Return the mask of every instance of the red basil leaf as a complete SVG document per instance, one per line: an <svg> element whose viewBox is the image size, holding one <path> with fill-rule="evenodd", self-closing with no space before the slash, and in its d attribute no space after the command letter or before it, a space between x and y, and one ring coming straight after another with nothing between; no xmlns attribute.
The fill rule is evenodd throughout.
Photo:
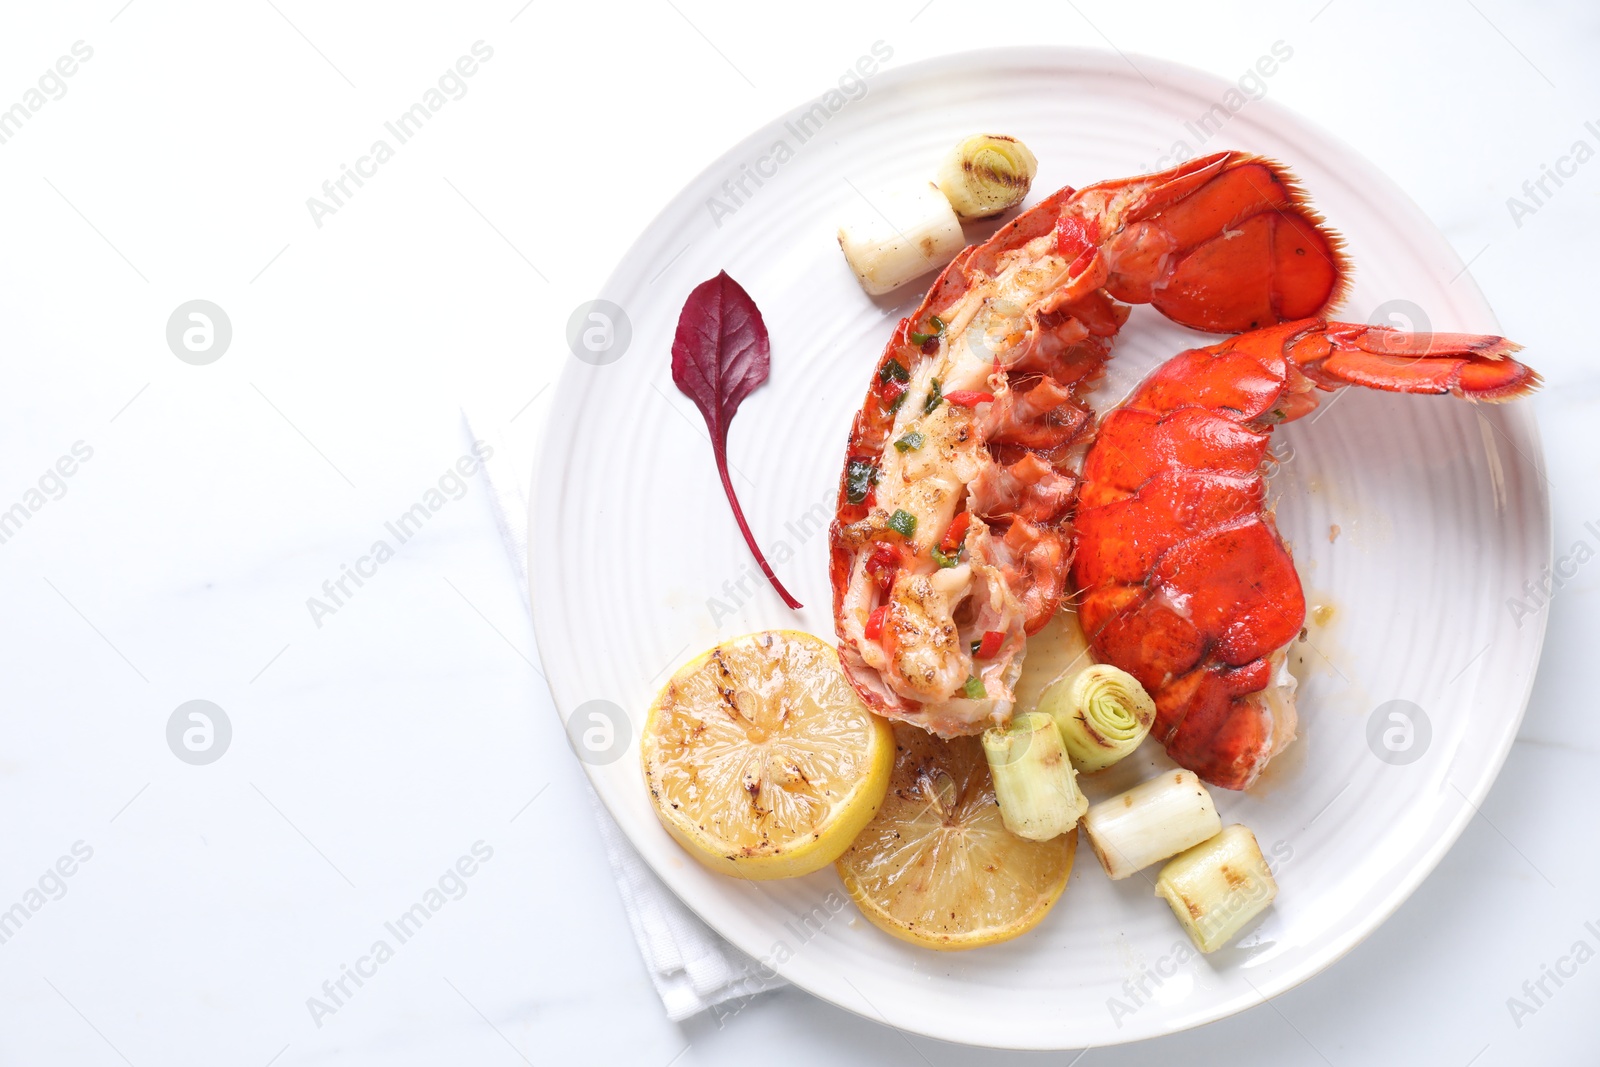
<svg viewBox="0 0 1600 1067"><path fill-rule="evenodd" d="M672 347L672 375L677 388L693 400L706 421L718 470L731 509L750 550L770 583L792 610L802 606L781 584L755 541L734 492L728 470L726 447L729 426L742 401L768 378L770 363L769 335L758 308L743 288L724 272L694 288L683 306Z"/></svg>

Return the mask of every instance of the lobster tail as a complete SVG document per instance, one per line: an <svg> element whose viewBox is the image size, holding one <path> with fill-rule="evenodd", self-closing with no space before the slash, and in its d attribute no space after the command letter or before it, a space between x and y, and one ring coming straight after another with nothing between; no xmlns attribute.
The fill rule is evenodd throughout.
<svg viewBox="0 0 1600 1067"><path fill-rule="evenodd" d="M1237 333L1325 313L1344 298L1350 274L1339 236L1328 230L1289 171L1279 163L1240 152L1222 152L1138 181L1133 195L1121 193L1119 208L1107 211L1101 226L1110 276L1105 286L1114 297L1131 302L1148 302L1169 319L1191 328L1218 333ZM1081 191L1078 199L1091 204L1098 185Z"/></svg>
<svg viewBox="0 0 1600 1067"><path fill-rule="evenodd" d="M1172 758L1215 786L1245 789L1296 732L1293 684L1282 667L1285 650L1303 626L1306 604L1298 574L1267 508L1262 468L1273 427L1312 412L1326 392L1354 385L1401 393L1452 394L1475 401L1500 401L1527 394L1540 384L1537 373L1510 357L1519 347L1500 337L1459 334L1411 334L1383 327L1308 319L1266 328L1175 356L1147 378L1118 409L1105 416L1085 463L1076 524L1078 535L1072 576L1082 593L1080 617L1096 656L1134 674L1152 693L1158 709L1153 732Z"/></svg>
<svg viewBox="0 0 1600 1067"><path fill-rule="evenodd" d="M1509 357L1521 347L1499 336L1450 333L1409 333L1388 327L1334 322L1321 325L1294 342L1287 353L1301 372L1328 390L1354 384L1390 392L1426 394L1450 394L1476 401L1499 402L1531 394L1542 383L1538 374L1529 367Z"/></svg>

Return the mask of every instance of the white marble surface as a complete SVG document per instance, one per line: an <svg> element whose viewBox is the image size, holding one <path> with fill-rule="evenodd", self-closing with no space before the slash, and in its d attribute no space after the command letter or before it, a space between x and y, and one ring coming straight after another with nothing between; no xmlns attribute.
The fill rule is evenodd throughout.
<svg viewBox="0 0 1600 1067"><path fill-rule="evenodd" d="M1277 39L1295 49L1268 91L1381 163L1442 227L1550 387L1539 397L1560 552L1600 544L1599 377L1590 353L1600 162L1590 160L1519 221L1506 202L1581 141L1600 149L1600 11L1585 2L1384 4L1347 0L1199 5L1013 3L998 11L949 0L811 4L780 20L763 6L688 0L575 10L540 2L322 7L294 0L216 5L103 0L7 9L0 38L0 109L19 101L80 40L92 51L2 143L0 511L20 501L78 441L93 452L0 547L0 586L9 610L0 773L0 905L30 912L0 946L0 1064L576 1063L1054 1063L1076 1056L985 1053L904 1036L790 990L678 1026L667 1021L644 975L589 816L584 782L542 688L523 605L478 479L401 546L384 526L421 501L465 452L459 406L489 413L489 442L521 454L567 358L563 325L679 183L768 116L827 85L875 39L892 44L895 65L960 47L1060 41L1163 56L1235 78ZM1600 964L1586 961L1532 1013L1515 1019L1506 1002L1600 926L1600 855L1593 849L1600 728L1590 693L1600 571L1586 563L1553 600L1545 658L1521 735L1487 804L1439 870L1377 934L1320 977L1242 1016L1149 1046L1090 1050L1082 1064L1132 1064L1163 1056L1215 1064L1591 1064ZM317 226L305 203L481 40L494 52L425 126ZM482 842L429 921L318 1020L306 1004ZM163 334L174 308L199 297L224 307L234 330L229 350L206 367L178 361ZM167 748L168 717L193 698L222 706L234 732L222 759L191 767ZM381 538L398 548L317 625L305 603Z"/></svg>

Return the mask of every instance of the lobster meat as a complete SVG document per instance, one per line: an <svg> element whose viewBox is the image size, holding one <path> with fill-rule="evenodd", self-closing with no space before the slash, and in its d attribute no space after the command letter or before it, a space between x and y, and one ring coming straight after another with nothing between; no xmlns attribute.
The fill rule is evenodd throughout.
<svg viewBox="0 0 1600 1067"><path fill-rule="evenodd" d="M1078 534L1071 578L1082 594L1079 616L1096 657L1132 673L1155 698L1158 716L1152 732L1175 761L1214 785L1243 790L1296 734L1293 681L1283 666L1286 650L1305 624L1305 599L1293 562L1266 506L1263 470L1273 427L1309 414L1328 393L1351 385L1402 393L1452 394L1473 401L1502 401L1526 395L1539 386L1538 374L1508 356L1520 347L1499 337L1458 334L1412 334L1381 327L1309 319L1255 331L1181 353L1158 368L1125 402L1103 418L1084 464L1075 523Z"/></svg>
<svg viewBox="0 0 1600 1067"><path fill-rule="evenodd" d="M856 690L873 710L948 738L1009 720L1027 634L1038 631L1058 609L1065 591L1079 483L1076 470L1095 420L1083 396L1099 377L1131 303L1148 303L1179 324L1215 332L1239 332L1323 313L1343 296L1346 273L1338 239L1324 229L1283 167L1247 154L1226 151L1160 173L1057 192L951 262L912 315L898 323L852 426L830 539L830 568L841 661Z"/></svg>

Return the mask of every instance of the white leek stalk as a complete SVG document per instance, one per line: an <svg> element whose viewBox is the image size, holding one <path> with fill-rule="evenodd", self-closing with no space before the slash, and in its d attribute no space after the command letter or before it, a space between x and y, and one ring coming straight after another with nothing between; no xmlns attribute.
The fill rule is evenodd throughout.
<svg viewBox="0 0 1600 1067"><path fill-rule="evenodd" d="M1109 664L1095 664L1051 684L1040 697L1039 710L1053 715L1072 763L1079 772L1090 773L1109 767L1136 749L1151 730L1157 706L1135 677Z"/></svg>
<svg viewBox="0 0 1600 1067"><path fill-rule="evenodd" d="M1222 826L1210 794L1192 771L1176 769L1090 807L1083 823L1095 854L1110 877L1117 881L1217 835Z"/></svg>
<svg viewBox="0 0 1600 1067"><path fill-rule="evenodd" d="M857 215L838 229L838 240L846 258L868 295L881 295L948 263L967 244L959 221L946 196L930 183L901 190L889 190L873 194Z"/></svg>
<svg viewBox="0 0 1600 1067"><path fill-rule="evenodd" d="M1003 823L1010 832L1028 840L1046 841L1072 830L1089 805L1076 785L1076 777L1052 717L1041 712L1015 716L1007 727L993 727L985 731L981 740L988 762Z"/></svg>
<svg viewBox="0 0 1600 1067"><path fill-rule="evenodd" d="M1277 893L1277 885L1252 832L1238 823L1178 855L1163 867L1156 884L1156 895L1167 900L1180 923L1201 953L1210 953L1223 946L1271 904Z"/></svg>
<svg viewBox="0 0 1600 1067"><path fill-rule="evenodd" d="M1013 138L995 135L976 135L959 142L941 163L937 175L937 184L962 219L977 219L995 215L1021 203L1027 194L1037 170L1037 161L1033 153L1021 142Z"/></svg>

